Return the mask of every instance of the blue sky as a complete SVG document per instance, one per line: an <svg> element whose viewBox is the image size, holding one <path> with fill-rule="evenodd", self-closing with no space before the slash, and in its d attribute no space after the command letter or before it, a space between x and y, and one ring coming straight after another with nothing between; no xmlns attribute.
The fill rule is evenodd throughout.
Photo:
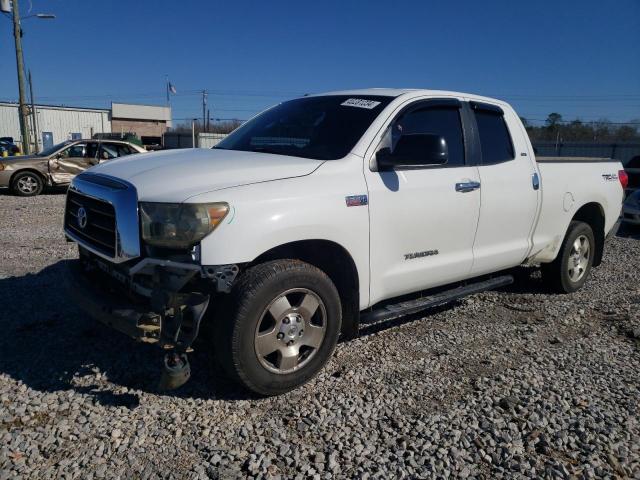
<svg viewBox="0 0 640 480"><path fill-rule="evenodd" d="M548 0L531 2L499 0L399 1L244 1L147 0L125 1L71 0L32 0L32 12L55 13L57 20L30 19L23 23L25 60L32 73L38 102L87 106L108 106L111 101L164 104L165 73L179 91L172 99L175 119L201 116L199 89L208 89L212 117L245 119L264 107L307 92L375 86L432 88L465 91L499 97L511 102L523 117L543 120L550 111L558 111L567 119L595 120L604 116L618 123L640 118L640 0ZM17 85L11 23L0 18L0 99L17 99ZM30 0L20 0L23 16L29 13Z"/></svg>

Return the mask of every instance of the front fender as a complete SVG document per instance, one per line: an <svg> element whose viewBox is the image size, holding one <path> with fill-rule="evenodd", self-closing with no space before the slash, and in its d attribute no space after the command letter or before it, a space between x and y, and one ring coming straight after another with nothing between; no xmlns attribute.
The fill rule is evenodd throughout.
<svg viewBox="0 0 640 480"><path fill-rule="evenodd" d="M322 166L319 172L305 177L280 180L222 190L194 197L189 201L194 203L224 201L230 205L230 211L219 227L201 242L201 264L206 265L237 264L251 262L265 252L281 245L302 240L327 240L342 246L353 258L360 280L360 303L367 305L369 297L369 226L368 205L347 206L346 197L352 195L366 195L366 186L361 170L361 160L355 160L360 166L355 172L347 168L350 162L343 160L328 163L329 167Z"/></svg>

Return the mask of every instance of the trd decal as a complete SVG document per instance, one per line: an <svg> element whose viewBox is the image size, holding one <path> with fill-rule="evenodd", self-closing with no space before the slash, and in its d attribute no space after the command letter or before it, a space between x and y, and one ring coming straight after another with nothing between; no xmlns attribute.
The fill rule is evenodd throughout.
<svg viewBox="0 0 640 480"><path fill-rule="evenodd" d="M609 181L614 181L618 180L618 175L616 174L603 174L602 176L604 180Z"/></svg>

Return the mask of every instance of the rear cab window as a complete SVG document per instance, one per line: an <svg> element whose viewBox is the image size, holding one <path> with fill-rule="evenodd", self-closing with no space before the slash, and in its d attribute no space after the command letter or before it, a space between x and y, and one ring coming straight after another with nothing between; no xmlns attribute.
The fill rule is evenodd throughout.
<svg viewBox="0 0 640 480"><path fill-rule="evenodd" d="M471 104L477 127L481 150L482 165L488 165L500 163L515 159L514 146L509 131L504 118L504 114L501 108L497 106L475 102L471 102Z"/></svg>

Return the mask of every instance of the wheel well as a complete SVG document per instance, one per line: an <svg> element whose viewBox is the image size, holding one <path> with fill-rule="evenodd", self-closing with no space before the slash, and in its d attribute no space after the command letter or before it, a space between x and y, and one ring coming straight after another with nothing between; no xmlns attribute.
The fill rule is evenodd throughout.
<svg viewBox="0 0 640 480"><path fill-rule="evenodd" d="M342 307L342 327L341 332L344 337L351 338L357 336L359 320L359 279L357 269L351 255L340 245L334 242L326 240L304 240L284 244L267 251L255 259L250 265L253 265L276 259L295 259L303 261L315 266L327 274L333 282L337 289L341 299Z"/></svg>
<svg viewBox="0 0 640 480"><path fill-rule="evenodd" d="M43 174L37 170L36 169L28 168L25 168L18 170L13 173L10 178L9 185L11 186L13 183L15 177L20 174L28 172L36 174L42 181L44 186L46 186L47 182L47 180Z"/></svg>
<svg viewBox="0 0 640 480"><path fill-rule="evenodd" d="M597 203L589 203L584 205L577 211L572 220L585 222L592 227L596 244L595 246L594 261L593 265L597 266L601 263L604 249L605 233L604 234L605 222L605 217L603 209L601 205Z"/></svg>

